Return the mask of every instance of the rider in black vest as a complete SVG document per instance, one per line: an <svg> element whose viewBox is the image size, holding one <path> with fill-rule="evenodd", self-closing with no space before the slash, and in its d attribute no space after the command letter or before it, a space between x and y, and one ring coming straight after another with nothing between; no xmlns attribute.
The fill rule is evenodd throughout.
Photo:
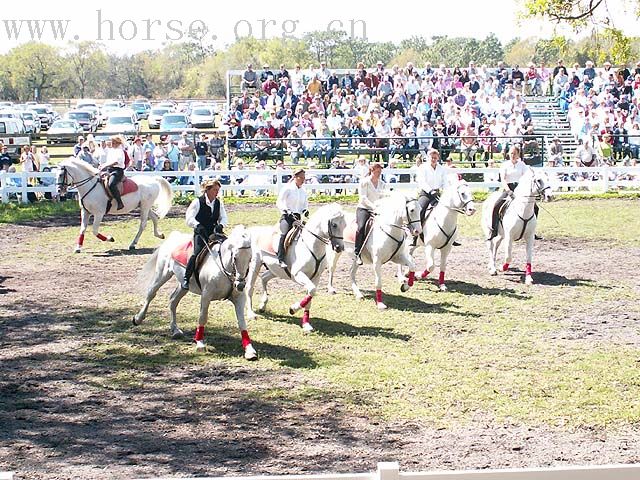
<svg viewBox="0 0 640 480"><path fill-rule="evenodd" d="M221 184L217 179L211 179L203 181L202 188L205 193L191 202L186 214L186 221L188 226L194 229L193 249L193 253L187 264L184 278L181 285L183 289L188 290L190 279L195 269L195 263L198 255L205 248L210 236L214 235L215 240L222 241L226 238L223 232L223 228L227 223L227 215L222 201L218 196Z"/></svg>

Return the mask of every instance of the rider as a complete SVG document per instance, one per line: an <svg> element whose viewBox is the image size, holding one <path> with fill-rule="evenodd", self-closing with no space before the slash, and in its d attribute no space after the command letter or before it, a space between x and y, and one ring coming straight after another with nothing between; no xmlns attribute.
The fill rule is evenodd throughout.
<svg viewBox="0 0 640 480"><path fill-rule="evenodd" d="M294 172L292 179L286 184L279 194L276 205L281 212L281 216L279 225L281 234L279 241L277 256L281 267L286 269L287 265L285 259L285 239L287 234L293 226L294 221L300 220L303 214L308 218L308 201L307 194L303 187L305 180L305 170L301 168Z"/></svg>
<svg viewBox="0 0 640 480"><path fill-rule="evenodd" d="M186 215L186 222L188 226L194 229L193 249L193 253L187 264L184 278L181 285L183 289L188 290L190 279L195 269L196 258L205 247L208 241L210 236L214 235L216 240L224 240L223 227L227 225L228 219L226 211L222 199L218 195L221 185L218 179L207 179L202 183L201 187L203 191L202 195L192 201L187 210Z"/></svg>
<svg viewBox="0 0 640 480"><path fill-rule="evenodd" d="M381 178L382 164L378 162L370 164L368 174L359 182L359 200L356 212L357 231L354 250L358 265L362 265L362 261L360 255L365 239L365 230L368 220L372 217L375 206L374 203L383 196L386 184Z"/></svg>
<svg viewBox="0 0 640 480"><path fill-rule="evenodd" d="M501 194L494 205L492 220L492 231L489 240L493 239L498 233L499 211L507 197L512 197L520 179L527 171L527 165L522 161L520 145L514 143L509 150L509 159L503 162L499 170L502 189ZM535 216L538 216L538 208L535 204L534 209ZM536 234L535 239L539 240L543 238Z"/></svg>
<svg viewBox="0 0 640 480"><path fill-rule="evenodd" d="M447 184L447 179L448 171L439 163L440 157L440 152L432 147L427 153L428 161L421 164L418 168L416 179L419 188L418 203L420 207L420 219L423 224L426 217L426 212L436 206L440 199L440 195ZM455 240L452 245L457 246L461 245Z"/></svg>
<svg viewBox="0 0 640 480"><path fill-rule="evenodd" d="M101 171L108 170L109 178L108 186L111 193L117 204L117 209L121 211L124 207L118 188L118 184L123 180L124 176L125 163L124 140L120 135L111 136L111 148L107 148L106 158L105 162L100 168Z"/></svg>

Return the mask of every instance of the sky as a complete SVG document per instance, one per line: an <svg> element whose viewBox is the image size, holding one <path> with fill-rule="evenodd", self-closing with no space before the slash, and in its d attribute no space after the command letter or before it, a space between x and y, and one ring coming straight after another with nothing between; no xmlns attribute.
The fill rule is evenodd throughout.
<svg viewBox="0 0 640 480"><path fill-rule="evenodd" d="M199 30L206 25L209 42L219 49L231 43L239 36L251 35L257 38L269 37L298 36L312 30L340 29L353 36L371 41L398 41L413 35L428 37L439 35L475 37L481 39L493 32L504 43L515 37L550 37L554 27L548 22L518 19L519 5L516 0L457 0L453 3L445 0L424 0L420 3L404 2L398 4L384 0L373 2L346 2L342 0L324 0L316 2L282 0L265 9L265 1L247 0L240 2L209 2L186 0L166 4L158 2L149 6L141 2L117 0L75 3L33 0L16 4L4 1L0 19L0 52L5 53L11 48L37 37L44 43L63 46L70 40L100 40L109 52L128 54L151 48L159 48L168 42L186 39L189 29ZM625 14L622 5L626 0L608 0L610 8L625 23L620 25L627 34L635 34L636 24L632 15ZM63 30L65 40L60 39Z"/></svg>

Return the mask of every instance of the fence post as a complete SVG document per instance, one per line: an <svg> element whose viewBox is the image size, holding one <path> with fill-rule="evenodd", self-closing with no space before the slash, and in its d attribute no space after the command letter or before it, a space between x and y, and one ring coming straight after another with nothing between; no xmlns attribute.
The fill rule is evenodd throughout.
<svg viewBox="0 0 640 480"><path fill-rule="evenodd" d="M379 462L377 470L376 480L399 480L399 462Z"/></svg>
<svg viewBox="0 0 640 480"><path fill-rule="evenodd" d="M28 198L27 191L28 185L27 183L28 179L27 172L23 171L22 173L21 171L21 202L24 203L28 203Z"/></svg>
<svg viewBox="0 0 640 480"><path fill-rule="evenodd" d="M605 164L602 168L602 179L603 193L607 193L609 189L609 172L608 165Z"/></svg>
<svg viewBox="0 0 640 480"><path fill-rule="evenodd" d="M6 190L6 186L7 180L6 175L7 175L4 171L0 171L0 190L2 193L2 203L8 203L9 201L9 195L7 191Z"/></svg>

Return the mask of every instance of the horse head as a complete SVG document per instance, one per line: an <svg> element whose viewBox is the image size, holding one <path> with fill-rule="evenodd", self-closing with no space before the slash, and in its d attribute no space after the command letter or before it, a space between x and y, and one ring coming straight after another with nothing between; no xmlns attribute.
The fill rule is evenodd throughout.
<svg viewBox="0 0 640 480"><path fill-rule="evenodd" d="M450 204L450 208L454 209L470 217L476 213L476 209L472 192L469 185L466 181L461 180L449 186L446 193L452 192L448 195Z"/></svg>
<svg viewBox="0 0 640 480"><path fill-rule="evenodd" d="M346 226L346 221L344 213L340 205L334 203L322 207L311 217L307 229L318 229L318 234L323 236L326 240L326 243L330 243L332 248L335 252L340 253L344 250L344 244L343 233Z"/></svg>
<svg viewBox="0 0 640 480"><path fill-rule="evenodd" d="M246 285L246 281L252 257L251 238L249 232L244 225L238 225L232 231L227 240L229 249L231 253L233 274L233 286L237 291L242 292Z"/></svg>
<svg viewBox="0 0 640 480"><path fill-rule="evenodd" d="M74 157L69 157L61 162L59 166L56 184L57 188L57 193L62 195L66 194L68 187L75 187L84 185L88 180L98 174L97 170L87 163Z"/></svg>
<svg viewBox="0 0 640 480"><path fill-rule="evenodd" d="M533 189L537 199L548 202L553 200L553 195L548 176L543 171L535 172L532 168L534 189Z"/></svg>

